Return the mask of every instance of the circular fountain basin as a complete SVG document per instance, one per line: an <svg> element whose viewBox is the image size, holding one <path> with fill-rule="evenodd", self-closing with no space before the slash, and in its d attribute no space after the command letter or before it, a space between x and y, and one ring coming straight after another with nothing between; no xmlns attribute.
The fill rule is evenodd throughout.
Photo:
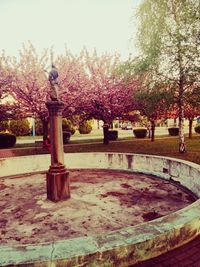
<svg viewBox="0 0 200 267"><path fill-rule="evenodd" d="M71 186L72 195L71 199L63 202L55 203L46 200L45 193L45 177L44 172L49 168L50 162L49 155L28 156L0 159L1 169L1 184L2 188L1 205L4 209L1 217L0 224L5 224L9 229L6 233L1 231L0 266L16 265L21 266L76 266L80 265L91 266L128 266L154 257L187 243L198 235L200 231L200 200L193 201L198 198L200 193L200 184L199 180L200 168L197 164L175 159L146 155L107 153L82 153L78 154L65 154L65 163L71 171L72 179ZM20 232L28 231L30 235L23 238ZM169 200L169 206L163 204L164 198ZM150 199L154 201L154 206L150 205ZM36 204L36 209L29 203ZM135 208L135 214L133 208L139 206L143 208ZM66 215L66 205L69 213ZM94 219L94 210L97 214ZM172 203L172 199L177 201ZM87 190L83 191L84 186ZM37 221L38 225L33 224Z"/></svg>
<svg viewBox="0 0 200 267"><path fill-rule="evenodd" d="M69 173L71 188L71 198L65 201L61 201L57 203L47 200L45 174L35 174L23 175L17 178L16 177L2 178L0 184L0 212L3 216L0 219L1 235L0 239L2 244L12 245L27 244L34 244L61 240L84 236L93 236L97 233L104 233L119 230L128 226L132 226L161 217L183 208L196 200L190 192L184 191L169 181L158 179L153 176L145 174L114 170L80 169L72 169Z"/></svg>

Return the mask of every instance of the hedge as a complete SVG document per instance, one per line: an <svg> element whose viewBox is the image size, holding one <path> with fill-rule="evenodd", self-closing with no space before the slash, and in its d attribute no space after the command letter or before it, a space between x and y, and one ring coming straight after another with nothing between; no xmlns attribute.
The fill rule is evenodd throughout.
<svg viewBox="0 0 200 267"><path fill-rule="evenodd" d="M10 123L10 127L9 125L10 130L14 135L18 136L22 136L29 135L30 133L30 125L28 120L26 119L23 119L19 120L11 120Z"/></svg>
<svg viewBox="0 0 200 267"><path fill-rule="evenodd" d="M74 134L76 130L73 124L70 120L64 118L62 121L62 130L65 132L71 132L71 136L72 135Z"/></svg>
<svg viewBox="0 0 200 267"><path fill-rule="evenodd" d="M79 133L82 134L88 134L92 131L92 127L88 121L85 121L79 125Z"/></svg>
<svg viewBox="0 0 200 267"><path fill-rule="evenodd" d="M9 130L9 122L7 121L0 121L0 132L5 132L3 131Z"/></svg>

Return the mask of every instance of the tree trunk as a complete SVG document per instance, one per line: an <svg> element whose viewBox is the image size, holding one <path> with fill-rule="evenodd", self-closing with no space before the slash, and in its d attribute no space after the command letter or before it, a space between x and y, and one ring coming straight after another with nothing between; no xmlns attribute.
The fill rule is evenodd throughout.
<svg viewBox="0 0 200 267"><path fill-rule="evenodd" d="M43 128L43 143L47 138L49 133L48 132L48 121L43 119L44 120L41 119L42 124Z"/></svg>
<svg viewBox="0 0 200 267"><path fill-rule="evenodd" d="M193 119L189 119L189 139L192 139L192 129Z"/></svg>
<svg viewBox="0 0 200 267"><path fill-rule="evenodd" d="M173 127L177 127L177 118L174 118L174 123Z"/></svg>
<svg viewBox="0 0 200 267"><path fill-rule="evenodd" d="M155 121L153 120L151 120L151 139L152 143L155 139L154 136L155 138Z"/></svg>
<svg viewBox="0 0 200 267"><path fill-rule="evenodd" d="M109 124L105 123L104 122L103 129L103 136L104 134L103 144L107 145L108 143L109 145L109 134L108 136L109 132L108 134L109 127Z"/></svg>
<svg viewBox="0 0 200 267"><path fill-rule="evenodd" d="M147 128L148 133L148 137L150 140L151 136L151 128Z"/></svg>
<svg viewBox="0 0 200 267"><path fill-rule="evenodd" d="M181 78L179 82L179 102L178 100L179 107L179 152L182 153L186 152L186 148L184 134L184 107L183 96L184 92L183 85L183 78Z"/></svg>
<svg viewBox="0 0 200 267"><path fill-rule="evenodd" d="M110 128L113 129L113 120L110 124Z"/></svg>
<svg viewBox="0 0 200 267"><path fill-rule="evenodd" d="M32 120L32 135L34 138L36 134L35 123L35 117L33 117Z"/></svg>
<svg viewBox="0 0 200 267"><path fill-rule="evenodd" d="M182 153L186 152L185 140L184 135L184 108L182 104L179 108L179 152Z"/></svg>
<svg viewBox="0 0 200 267"><path fill-rule="evenodd" d="M186 152L186 148L184 134L184 84L185 78L183 64L183 59L181 49L181 44L179 39L177 46L178 50L178 59L177 57L179 68L179 82L178 87L179 91L178 98L179 116L179 152L182 153ZM177 30L177 34L180 35L179 23L177 21L178 26Z"/></svg>
<svg viewBox="0 0 200 267"><path fill-rule="evenodd" d="M147 130L149 140L151 137L151 123L148 123L147 126Z"/></svg>

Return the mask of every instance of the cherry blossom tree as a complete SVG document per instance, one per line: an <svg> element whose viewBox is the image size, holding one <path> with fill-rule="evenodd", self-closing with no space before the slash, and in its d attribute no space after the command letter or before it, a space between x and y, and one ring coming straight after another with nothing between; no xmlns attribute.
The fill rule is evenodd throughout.
<svg viewBox="0 0 200 267"><path fill-rule="evenodd" d="M106 127L111 123L113 119L128 116L135 106L132 97L133 91L136 87L136 82L133 80L126 80L116 72L116 68L120 61L117 55L112 56L105 54L99 57L96 52L89 54L85 49L78 55L72 55L67 49L64 54L57 56L53 61L58 70L59 99L65 103L64 117L69 118L76 116L79 123L87 119L93 118L103 120ZM38 55L33 45L30 42L28 46L23 45L18 58L12 57L8 57L6 61L6 66L9 72L12 77L12 81L9 87L9 93L15 100L23 117L32 116L40 119L43 125L44 140L48 133L48 112L45 103L48 99L49 84L46 73L54 56L52 51L48 50L44 50L42 54Z"/></svg>
<svg viewBox="0 0 200 267"><path fill-rule="evenodd" d="M67 49L64 54L58 56L55 63L59 70L59 77L60 97L65 104L65 108L63 114L64 117L74 121L74 123L78 125L84 119L80 116L82 113L81 106L80 104L85 96L85 92L87 89L89 82L89 78L85 70L84 65L83 52L80 53L80 55L74 55Z"/></svg>
<svg viewBox="0 0 200 267"><path fill-rule="evenodd" d="M90 55L85 49L84 53L85 63L85 71L87 75L84 90L82 90L80 101L80 110L82 110L82 116L86 119L94 118L95 119L104 121L104 143L107 144L108 142L108 130L109 126L115 118L120 118L134 109L133 92L136 87L136 81L132 80L128 82L125 80L123 76L118 75L117 70L120 60L118 55L112 55L104 54L99 57L95 51Z"/></svg>
<svg viewBox="0 0 200 267"><path fill-rule="evenodd" d="M2 53L0 57L0 120L6 120L13 117L15 113L16 107L14 104L8 103L7 104L6 97L8 97L8 89L10 86L12 81L12 77L6 65L7 59L6 55L5 54L3 50Z"/></svg>
<svg viewBox="0 0 200 267"><path fill-rule="evenodd" d="M9 93L15 100L21 112L21 116L25 117L30 116L40 119L43 125L43 130L44 134L43 138L45 139L48 133L48 113L45 104L48 95L49 85L47 81L47 77L45 71L48 67L50 62L49 57L49 51L45 50L41 55L38 55L33 45L29 42L28 46L23 45L22 49L19 52L19 58L14 57L10 57L6 64L9 69L12 77L12 82L9 89Z"/></svg>
<svg viewBox="0 0 200 267"><path fill-rule="evenodd" d="M196 116L197 117L200 113L199 105L198 107L194 107L189 105L186 105L185 108L185 118L188 119L189 123L189 137L191 140L192 136L192 132L193 122Z"/></svg>
<svg viewBox="0 0 200 267"><path fill-rule="evenodd" d="M189 121L189 138L192 138L192 129L194 118L200 115L200 93L199 95L200 87L199 88L200 83L199 82L195 82L193 86L189 87L189 88L185 94L185 108L184 106L185 112L185 119L186 117Z"/></svg>
<svg viewBox="0 0 200 267"><path fill-rule="evenodd" d="M193 122L196 117L200 115L200 97L198 91L197 93L195 89L191 89L193 90L188 91L186 95L185 94L184 105L184 113L185 119L188 119L189 123L189 137L191 140L192 136L192 132ZM171 110L168 111L168 117L173 118L177 118L179 114L178 108L176 103L172 106ZM196 90L199 91L199 88Z"/></svg>

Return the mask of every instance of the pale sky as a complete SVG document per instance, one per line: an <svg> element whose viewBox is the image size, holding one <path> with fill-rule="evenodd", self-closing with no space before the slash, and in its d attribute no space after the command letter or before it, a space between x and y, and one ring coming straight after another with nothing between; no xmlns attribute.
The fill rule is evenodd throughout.
<svg viewBox="0 0 200 267"><path fill-rule="evenodd" d="M53 45L55 53L60 53L64 52L65 46L74 53L78 53L84 45L89 50L96 48L99 53L106 51L112 53L117 52L121 54L122 58L128 57L129 53L135 54L134 42L130 40L133 38L136 31L136 21L134 21L134 10L142 0L0 0L0 50L5 49L6 53L12 56L17 55L18 51L21 47L23 42L26 44L29 39L38 51L49 48Z"/></svg>

